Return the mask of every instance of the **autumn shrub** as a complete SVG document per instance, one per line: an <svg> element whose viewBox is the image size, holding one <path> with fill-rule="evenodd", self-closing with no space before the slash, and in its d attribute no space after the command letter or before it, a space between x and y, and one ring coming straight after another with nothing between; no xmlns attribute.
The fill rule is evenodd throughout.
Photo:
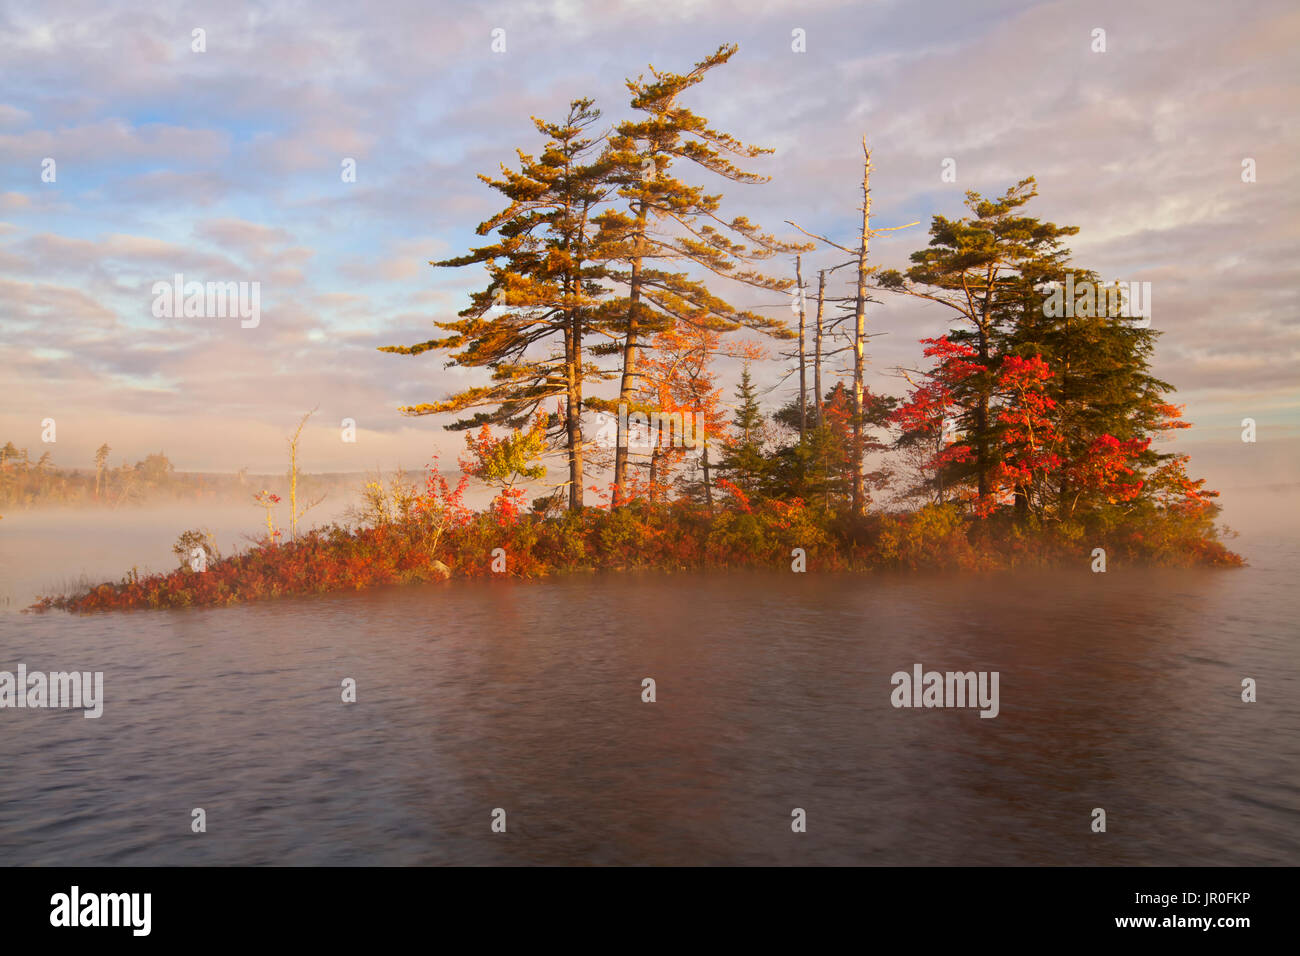
<svg viewBox="0 0 1300 956"><path fill-rule="evenodd" d="M205 564L219 560L221 555L213 534L205 529L190 529L179 535L171 550L178 559L181 568L188 567L198 556L198 552L203 552Z"/></svg>
<svg viewBox="0 0 1300 956"><path fill-rule="evenodd" d="M712 521L707 540L707 556L711 563L723 566L749 564L755 555L760 555L771 549L762 521L751 509L720 512Z"/></svg>
<svg viewBox="0 0 1300 956"><path fill-rule="evenodd" d="M602 514L598 509L584 509L577 511L562 511L556 515L546 514L536 523L537 541L535 548L554 568L567 571L576 570L588 563L588 538L591 533L592 517Z"/></svg>
<svg viewBox="0 0 1300 956"><path fill-rule="evenodd" d="M760 517L766 525L766 536L775 553L774 559L779 563L787 563L794 548L804 549L810 568L818 569L835 566L833 543L827 528L825 512L812 509L799 497L788 501L773 499L765 502L759 510Z"/></svg>
<svg viewBox="0 0 1300 956"><path fill-rule="evenodd" d="M882 519L876 545L876 555L883 565L909 569L932 568L943 569L977 569L987 564L972 545L968 536L969 520L956 505L931 503L909 514L887 515Z"/></svg>
<svg viewBox="0 0 1300 956"><path fill-rule="evenodd" d="M1115 522L1097 532L1098 545L1128 561L1169 566L1204 566L1239 567L1245 562L1227 547L1220 538L1233 533L1219 531L1214 522L1219 510L1217 506L1211 504L1194 507L1161 507L1148 505L1132 510L1123 522Z"/></svg>
<svg viewBox="0 0 1300 956"><path fill-rule="evenodd" d="M643 501L637 500L605 512L596 533L597 553L607 567L640 567L643 562L643 545L648 536L645 514L648 507Z"/></svg>

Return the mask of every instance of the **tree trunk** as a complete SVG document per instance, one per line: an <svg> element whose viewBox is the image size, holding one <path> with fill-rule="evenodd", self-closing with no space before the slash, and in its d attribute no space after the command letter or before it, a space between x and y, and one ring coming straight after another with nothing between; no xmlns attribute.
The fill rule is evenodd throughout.
<svg viewBox="0 0 1300 956"><path fill-rule="evenodd" d="M801 269L801 255L796 255L796 271L799 318L798 336L799 384L800 445L805 444L807 425L806 378L806 346L805 342L806 310L804 296L804 288Z"/></svg>
<svg viewBox="0 0 1300 956"><path fill-rule="evenodd" d="M976 421L977 438L976 443L977 492L980 503L985 505L989 490L989 457L988 450L990 398L987 374L989 359L988 336L982 327L979 332L979 344L978 353L981 366L986 370L979 388Z"/></svg>
<svg viewBox="0 0 1300 956"><path fill-rule="evenodd" d="M819 428L824 422L824 402L822 384L823 315L826 270L820 270L816 318L815 323L814 396L816 415L816 421Z"/></svg>
<svg viewBox="0 0 1300 956"><path fill-rule="evenodd" d="M945 503L945 489L943 477L943 466L935 468L935 475L937 487L937 503L941 505ZM939 436L937 441L935 454L936 458L943 453L944 445L944 430L943 423L941 420Z"/></svg>
<svg viewBox="0 0 1300 956"><path fill-rule="evenodd" d="M297 481L298 477L297 456L298 436L296 432L294 439L290 444L290 523L291 527L290 534L292 538L296 538L297 524Z"/></svg>
<svg viewBox="0 0 1300 956"><path fill-rule="evenodd" d="M710 471L707 441L702 452L703 480L706 506L711 514L713 510L713 503L711 487Z"/></svg>
<svg viewBox="0 0 1300 956"><path fill-rule="evenodd" d="M628 326L625 339L619 401L624 408L630 409L635 394L636 364L636 353L638 346L638 329L637 314L641 288L642 252L647 216L646 205L642 203L638 207L636 232L634 238L634 249L629 286ZM627 436L620 428L617 433L614 480L616 504L620 503L625 495L629 449Z"/></svg>
<svg viewBox="0 0 1300 956"><path fill-rule="evenodd" d="M567 373L567 399L566 424L569 458L569 509L577 511L583 507L584 475L583 441L581 421L582 402L581 357L579 339L581 314L575 309L570 321Z"/></svg>
<svg viewBox="0 0 1300 956"><path fill-rule="evenodd" d="M865 319L866 292L868 269L867 265L869 234L870 208L869 178L870 174L870 152L863 137L864 159L862 225L857 274L854 341L852 449L853 466L851 506L853 514L858 515L864 511L864 486L862 470L863 446L863 423Z"/></svg>

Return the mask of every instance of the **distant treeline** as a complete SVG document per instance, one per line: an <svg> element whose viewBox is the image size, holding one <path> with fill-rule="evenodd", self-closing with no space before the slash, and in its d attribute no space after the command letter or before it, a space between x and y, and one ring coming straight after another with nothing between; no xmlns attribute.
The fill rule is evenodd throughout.
<svg viewBox="0 0 1300 956"><path fill-rule="evenodd" d="M287 475L249 474L245 468L237 473L176 472L173 463L162 452L150 454L133 464L108 465L111 448L106 444L97 449L92 469L65 469L56 466L49 450L33 461L28 449L19 449L11 440L0 449L0 509L7 510L67 506L99 506L111 508L167 502L229 502L257 506L253 496L264 489L274 494L286 494L289 482ZM300 491L317 498L323 495L350 495L358 483L360 474L321 474L299 476Z"/></svg>

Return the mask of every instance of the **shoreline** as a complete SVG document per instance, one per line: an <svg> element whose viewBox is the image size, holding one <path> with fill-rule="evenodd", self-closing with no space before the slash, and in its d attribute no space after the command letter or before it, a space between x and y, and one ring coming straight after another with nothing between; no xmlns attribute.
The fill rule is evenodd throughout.
<svg viewBox="0 0 1300 956"><path fill-rule="evenodd" d="M1144 523L1107 530L1027 526L1004 514L982 519L964 515L953 505L929 505L910 513L877 513L854 519L779 502L762 502L747 510L720 510L710 514L691 507L637 503L610 510L592 508L550 516L415 511L401 521L356 528L334 524L309 530L290 542L264 541L224 558L211 550L172 571L141 574L134 569L121 578L61 594L41 594L23 613L63 610L74 613L230 606L278 598L456 579L500 576L530 580L573 574L599 574L772 571L776 572L913 575L934 572L987 573L1075 568L1101 573L1120 568L1241 568L1246 559L1228 548L1205 516L1151 515ZM187 531L174 551L187 555L198 539Z"/></svg>

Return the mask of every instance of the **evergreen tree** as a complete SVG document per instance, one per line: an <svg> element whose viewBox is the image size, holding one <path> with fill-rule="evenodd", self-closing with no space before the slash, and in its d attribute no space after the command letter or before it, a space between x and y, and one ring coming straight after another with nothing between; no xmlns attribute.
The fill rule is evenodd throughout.
<svg viewBox="0 0 1300 956"><path fill-rule="evenodd" d="M651 70L650 81L643 76L627 81L632 107L646 118L619 124L605 158L614 166L625 208L603 212L598 240L603 258L610 264L610 277L627 288L627 296L606 304L608 318L621 324L621 342L597 348L605 354L621 353L621 376L618 403L635 412L641 359L647 338L681 321L722 333L745 327L784 338L793 337L783 322L732 306L686 270L703 271L763 289L784 291L791 283L764 275L747 266L775 254L805 248L776 241L742 216L725 221L719 214L722 197L686 183L672 171L675 161L688 161L730 182L755 185L768 179L742 170L729 157L752 159L772 151L744 144L730 135L710 128L707 121L679 103L680 95L701 82L709 71L727 62L738 47L725 44L684 75ZM615 455L614 480L619 490L626 487L628 452L626 436L620 434Z"/></svg>
<svg viewBox="0 0 1300 956"><path fill-rule="evenodd" d="M871 432L860 429L855 439L853 392L843 382L837 382L814 407L801 409L797 399L776 411L772 420L797 436L801 420L805 422L804 440L779 446L771 457L771 491L779 498L797 497L826 505L841 504L852 509L855 475L855 442L861 442L864 454L882 451L889 447ZM864 389L862 422L866 428L887 427L898 400ZM870 490L884 487L887 476L884 472L863 473L860 464L856 472L861 475L863 504L870 503Z"/></svg>
<svg viewBox="0 0 1300 956"><path fill-rule="evenodd" d="M446 426L459 431L497 423L517 430L531 421L539 406L551 399L561 399L564 414L554 417L569 461L569 504L574 509L582 507L584 447L581 423L585 382L607 376L584 356L585 337L600 328L598 304L605 270L593 255L594 216L609 190L609 163L592 153L600 143L587 134L600 115L589 99L574 100L563 123L550 123L534 118L537 129L550 138L538 158L518 151L519 170L502 169L502 178L478 177L510 200L508 207L478 227L478 235L498 234L495 242L433 265L449 267L483 264L490 280L455 321L434 323L453 334L410 346L385 346L381 351L415 355L435 348L450 351L449 364L490 369L491 385L468 388L443 401L403 407L403 414L418 415L486 409Z"/></svg>
<svg viewBox="0 0 1300 956"><path fill-rule="evenodd" d="M1170 429L1188 427L1178 420L1180 411L1165 399L1173 386L1150 375L1150 362L1159 333L1123 314L1127 305L1118 289L1107 287L1096 273L1054 263L1055 268L1034 276L1034 286L1005 341L1005 352L1027 358L1040 355L1054 374L1045 382L1044 393L1054 402L1053 424L1062 463L1050 503L1063 517L1105 505L1103 493L1072 477L1091 459L1111 453L1121 446L1132 451L1132 464L1139 470L1153 469L1172 456L1159 454L1144 444L1139 450L1134 443ZM1052 297L1060 297L1068 275L1071 281L1068 287L1080 294L1065 308L1050 308ZM1025 510L1024 494L1017 492L1017 508ZM1114 439L1120 446L1110 446L1107 439Z"/></svg>
<svg viewBox="0 0 1300 956"><path fill-rule="evenodd" d="M751 375L750 366L745 364L735 395L737 403L732 422L733 433L726 445L724 456L717 466L721 475L748 495L753 496L763 492L770 472L770 464L766 451L768 432Z"/></svg>
<svg viewBox="0 0 1300 956"><path fill-rule="evenodd" d="M981 503L990 498L992 472L997 461L996 441L1000 427L992 405L999 364L1004 354L1006 336L1034 294L1035 283L1060 266L1068 252L1061 245L1061 238L1078 232L1077 227L1060 227L1018 214L1020 209L1038 193L1032 176L1008 189L1002 198L990 201L974 191L967 191L965 204L972 214L956 221L937 215L932 218L930 246L911 255L912 266L904 275L894 271L880 273L880 286L905 292L939 303L955 311L962 325L948 335L949 342L972 347L971 372L947 383L950 418L959 428L959 445L969 449L970 455L948 455L946 485L973 481Z"/></svg>
<svg viewBox="0 0 1300 956"><path fill-rule="evenodd" d="M1033 177L1021 181L996 202L968 192L967 204L973 215L957 221L934 216L930 248L914 253L908 274L883 273L880 285L943 303L958 312L966 324L941 338L926 340L926 355L935 361L899 412L900 447L932 447L929 486L940 497L973 483L977 511L988 514L1005 494L1013 498L1017 512L1062 520L1134 502L1141 495L1191 487L1195 497L1210 497L1182 473L1182 457L1156 453L1149 445L1157 433L1187 426L1166 396L1173 386L1150 375L1150 360L1158 333L1129 316L1120 289L1104 285L1095 273L1073 267L1062 239L1079 231L1017 213L1036 193ZM1078 297L1062 303L1064 287Z"/></svg>

